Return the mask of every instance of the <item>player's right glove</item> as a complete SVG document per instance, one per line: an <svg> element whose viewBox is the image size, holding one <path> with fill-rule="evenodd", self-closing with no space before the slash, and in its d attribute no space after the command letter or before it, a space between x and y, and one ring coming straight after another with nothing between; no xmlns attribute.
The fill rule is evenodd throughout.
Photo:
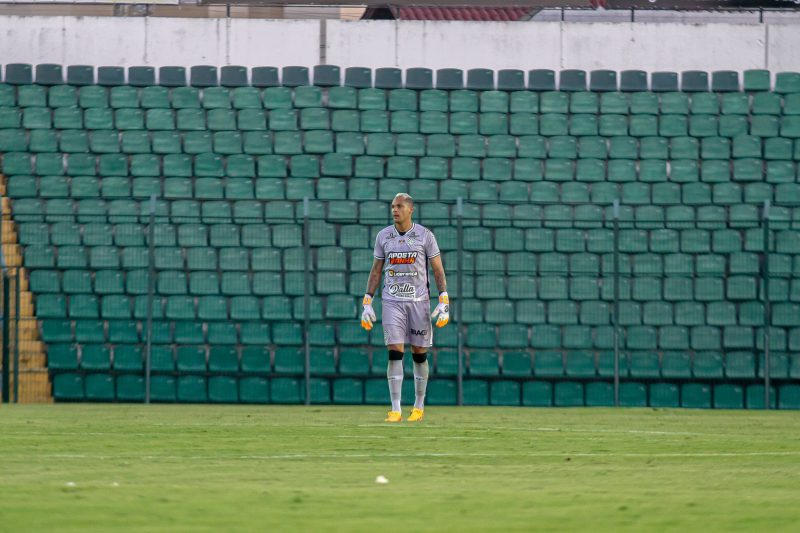
<svg viewBox="0 0 800 533"><path fill-rule="evenodd" d="M372 305L373 298L369 294L365 294L363 300L363 310L361 318L361 326L367 331L371 330L373 326L373 322L377 320L377 318Z"/></svg>
<svg viewBox="0 0 800 533"><path fill-rule="evenodd" d="M447 292L442 292L439 296L439 303L435 309L431 316L432 318L438 316L436 322L436 326L439 328L444 327L449 321L449 298Z"/></svg>

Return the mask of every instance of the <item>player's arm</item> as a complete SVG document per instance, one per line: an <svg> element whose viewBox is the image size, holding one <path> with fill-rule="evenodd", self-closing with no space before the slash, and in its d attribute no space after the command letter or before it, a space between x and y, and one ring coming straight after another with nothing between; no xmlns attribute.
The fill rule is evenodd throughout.
<svg viewBox="0 0 800 533"><path fill-rule="evenodd" d="M373 326L373 322L377 320L372 304L373 297L378 287L380 281L384 260L375 257L368 279L366 292L363 299L363 310L361 320L362 327L367 330L371 330Z"/></svg>
<svg viewBox="0 0 800 533"><path fill-rule="evenodd" d="M384 261L383 259L374 258L373 264L369 275L367 284L366 293L372 296L376 293L381 277Z"/></svg>
<svg viewBox="0 0 800 533"><path fill-rule="evenodd" d="M437 288L440 293L447 292L445 271L444 270L440 255L439 255L430 259L430 264L433 271L434 276Z"/></svg>
<svg viewBox="0 0 800 533"><path fill-rule="evenodd" d="M447 293L446 280L445 272L443 266L440 254L430 259L430 263L434 276L437 287L439 291L439 303L431 317L437 317L436 326L441 328L449 322L449 297Z"/></svg>

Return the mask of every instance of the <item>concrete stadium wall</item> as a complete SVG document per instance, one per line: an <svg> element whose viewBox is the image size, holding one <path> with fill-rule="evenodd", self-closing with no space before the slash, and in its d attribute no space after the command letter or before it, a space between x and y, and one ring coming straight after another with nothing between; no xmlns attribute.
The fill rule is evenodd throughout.
<svg viewBox="0 0 800 533"><path fill-rule="evenodd" d="M0 56L4 62L116 65L152 65L239 64L248 66L267 65L312 65L324 62L342 66L460 68L583 69L706 70L766 68L775 71L800 70L800 24L728 24L527 22L511 23L280 20L105 17L0 17Z"/></svg>

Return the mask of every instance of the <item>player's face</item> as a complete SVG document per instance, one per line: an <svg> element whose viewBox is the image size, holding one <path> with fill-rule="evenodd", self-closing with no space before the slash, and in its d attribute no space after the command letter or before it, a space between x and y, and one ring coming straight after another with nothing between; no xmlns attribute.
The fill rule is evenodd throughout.
<svg viewBox="0 0 800 533"><path fill-rule="evenodd" d="M391 205L392 211L393 221L398 224L404 224L410 221L413 211L413 207L402 199L400 198L393 199L392 206Z"/></svg>

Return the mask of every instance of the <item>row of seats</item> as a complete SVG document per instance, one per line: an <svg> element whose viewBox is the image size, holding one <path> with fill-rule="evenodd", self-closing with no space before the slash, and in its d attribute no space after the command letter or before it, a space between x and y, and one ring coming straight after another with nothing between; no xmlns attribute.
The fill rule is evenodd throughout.
<svg viewBox="0 0 800 533"><path fill-rule="evenodd" d="M615 275L607 273L602 276L580 273L569 277L558 271L549 271L543 265L538 276L513 272L506 277L502 270L483 270L476 276L465 274L462 280L462 294L458 295L454 282L450 292L455 296L485 299L495 298L555 300L613 300L616 288L621 300L649 301L654 300L711 302L725 300L753 300L762 296L767 288L758 273L728 275L722 262L721 269L695 275L690 271L683 271L665 278L658 272L650 271L634 277L621 274L618 288L614 284ZM219 273L211 270L186 271L182 270L160 270L153 275L156 295L208 295L245 296L296 295L303 294L305 275L301 270L287 272L230 270ZM150 277L145 267L129 270L104 269L91 273L84 266L63 271L36 269L31 289L46 292L64 291L71 294L92 292L103 295L125 294L136 295L147 293ZM359 294L366 285L367 273L366 269L348 276L340 270L321 271L308 276L310 293L322 295ZM797 279L787 279L792 270L783 270L780 277L770 274L769 293L771 302L797 300L800 286ZM453 281L458 280L451 270ZM712 260L720 256L707 256Z"/></svg>
<svg viewBox="0 0 800 533"><path fill-rule="evenodd" d="M712 114L735 115L800 115L800 93L784 94L777 92L738 93L616 92L512 91L438 90L382 89L342 87L322 88L311 86L302 86L294 88L278 87L263 89L249 87L237 88L214 87L201 89L182 87L170 89L157 86L149 86L142 89L131 86L106 87L97 85L81 86L60 85L51 87L36 85L18 86L0 85L0 108L38 108L86 110L89 121L104 116L102 110L161 109L190 110L270 110L320 108L400 112L538 113L687 115Z"/></svg>
<svg viewBox="0 0 800 533"><path fill-rule="evenodd" d="M234 346L201 346L181 345L174 349L170 346L153 345L150 366L153 372L205 373L218 374L303 374L305 369L305 350L292 347L279 347L272 354L268 347L244 346L240 353ZM614 352L570 351L566 352L538 350L534 353L482 351L473 349L466 353L463 362L465 374L472 376L555 377L592 378L596 376L608 377L614 374ZM621 353L619 365L620 375L636 378L703 379L751 379L764 376L764 356L747 351L731 351L724 355L718 352L697 352L692 355L687 352L666 351L660 356L655 352ZM81 370L96 371L143 372L145 364L142 345L120 344L111 347L101 344L85 344L81 346L54 343L48 350L49 369L57 372ZM310 374L385 374L388 360L386 350L373 349L371 358L365 350L358 348L339 348L336 356L332 348L312 347L310 351ZM770 352L770 377L778 379L800 379L800 355L781 352ZM430 353L430 371L437 376L451 376L458 373L457 352L440 348L436 354ZM411 358L405 357L404 362L406 376L414 375Z"/></svg>
<svg viewBox="0 0 800 533"><path fill-rule="evenodd" d="M759 239L754 227L743 231L736 229L669 229L655 230L621 229L615 234L612 229L566 230L554 233L547 229L528 229L505 227L495 229L477 226L464 228L465 269L496 271L514 272L569 273L615 272L608 253L621 252L618 272L625 274L660 274L666 272L673 275L692 273L749 273L756 253L764 252L763 234ZM152 240L160 269L181 268L184 261L209 261L207 256L222 253L219 265L222 270L239 270L252 265L253 270L272 270L282 262L289 270L302 269L304 258L303 243L295 225L242 225L205 225L195 223L163 226ZM146 267L147 244L151 240L138 231L146 225L127 224L123 225L86 224L83 233L38 235L32 232L43 230L74 228L80 233L80 226L69 222L47 224L25 222L19 241L26 246L26 265L30 268L118 268L122 265L125 269ZM336 232L323 229L309 241L311 263L325 270L350 265L353 270L369 269L373 241L357 232L339 235L340 247L336 246ZM800 230L780 230L771 233L770 252L775 258L770 272L785 275L792 270L792 255L797 254ZM447 252L457 250L456 235L445 227L433 228L440 250ZM98 236L92 231L113 228L116 233ZM266 229L267 233L257 239L250 230ZM269 263L255 264L255 256ZM696 258L688 254L703 254Z"/></svg>
<svg viewBox="0 0 800 533"><path fill-rule="evenodd" d="M344 70L344 86L358 88L407 89L424 90L432 89L451 90L467 89L485 91L496 88L507 91L523 90L552 91L556 89L571 92L588 90L599 92L615 91L636 92L651 90L655 92L669 92L681 90L685 92L735 92L740 90L739 73L735 71L715 71L711 73L695 70L680 73L668 71L652 72L648 85L648 73L640 70L626 70L619 73L611 70L594 70L589 73L579 69L567 69L557 72L547 69L534 69L526 72L516 69L498 70L496 85L494 71L490 69L469 69L464 84L464 70L453 68L442 68L435 71L428 68L409 68L404 72L398 68L378 68L374 71L363 67L349 67ZM189 85L200 88L221 86L226 87L272 87L282 85L288 87L309 86L312 82L308 66L273 67L263 66L248 69L242 66L226 66L221 68L205 65L192 66L188 70L181 66L165 66L158 68L158 81L155 67L135 66L127 68L112 66L101 66L97 70L87 65L70 65L65 69L59 64L40 64L35 66L22 63L5 65L3 80L6 84L21 86L35 84L46 86L69 84L73 86L98 85L110 87L128 84L137 87L160 85L164 87L179 87ZM742 88L748 92L769 91L773 85L770 71L753 69L742 72ZM342 82L340 66L332 65L315 65L313 69L313 84L322 87L340 86ZM778 72L775 76L775 93L800 93L800 72Z"/></svg>
<svg viewBox="0 0 800 533"><path fill-rule="evenodd" d="M514 203L512 192L518 191L533 201L542 201L526 189L566 186L583 189L575 192L587 202L591 191L598 187L605 195L612 189L637 198L632 192L642 190L648 198L650 187L660 186L666 192L678 190L681 184L707 190L704 196L710 204L712 184L736 182L761 182L762 196L773 196L773 184L791 188L796 178L797 164L791 161L764 161L755 157L731 160L651 159L637 160L490 158L419 158L392 155L387 161L370 156L327 155L322 158L322 173L317 156L299 155L290 157L290 171L283 156L260 156L256 167L254 158L230 156L226 171L222 156L210 153L194 156L178 155L162 157L153 155L133 155L129 165L127 156L95 156L81 153L68 155L65 168L61 154L38 154L34 168L28 154L13 152L5 155L3 170L20 192L14 192L19 198L37 193L35 176L39 176L45 197L54 194L96 197L102 192L110 197L157 195L162 198L217 198L244 199L284 193L296 198L298 194L326 199L345 198L347 188L337 195L331 185L345 186L344 177L371 179L372 196L390 185L405 190L417 189L430 201L461 197L487 201L505 198ZM67 193L67 184L78 184L76 193ZM280 178L290 177L283 186Z"/></svg>
<svg viewBox="0 0 800 533"><path fill-rule="evenodd" d="M242 223L252 223L302 220L305 216L304 197L313 200L308 213L312 219L327 218L340 223L344 217L375 225L387 220L388 204L397 192L407 192L418 201L430 203L419 207L418 218L437 219L446 222L457 218L457 211L443 204L466 200L461 216L468 221L483 218L491 225L514 219L522 223L527 216L529 224L541 224L541 217L563 213L578 225L611 223L614 213L602 208L620 199L624 204L619 216L623 223L635 219L643 223L662 223L670 219L694 220L697 206L697 220L724 224L728 219L749 217L753 222L758 222L758 207L766 201L783 203L773 213L775 220L793 217L791 207L800 204L800 184L796 183L665 183L595 183L538 181L531 184L520 181L506 181L500 184L489 181L436 181L420 179L412 181L329 178L316 180L303 178L265 178L252 181L248 178L232 178L224 181L214 178L167 178L162 182L156 178L105 178L46 176L39 178L16 175L7 179L8 197L19 201L14 204L16 212L28 219L40 213L49 217L76 215L85 220L92 214L97 222L108 211L110 221L120 221L121 216L146 219L150 206L123 198L155 196L167 199L158 203L159 219L171 210L176 223L205 219L208 223L230 222L233 217ZM733 206L729 216L726 206Z"/></svg>
<svg viewBox="0 0 800 533"><path fill-rule="evenodd" d="M685 302L683 312L696 309L702 304L725 305L717 302L730 301L731 305L763 298L767 293L774 304L800 301L800 282L783 278L770 279L769 287L757 276L736 275L726 279L722 275L693 278L681 275L663 280L657 277L621 278L617 295L622 302L664 301L670 305ZM464 298L523 300L539 298L540 304L524 304L525 313L537 312L535 316L545 316L545 308L551 301L574 300L576 304L601 300L611 302L615 297L614 277L576 276L572 278L556 275L530 276L513 274L506 280L495 281L500 273L487 271L483 276L465 275L459 292L458 283L451 279L450 293L454 298L461 292ZM165 270L163 275L156 276L156 296L217 296L242 297L299 296L304 294L305 281L303 272L258 272L252 275L233 273L208 275L207 271L197 271L188 277ZM94 276L86 270L69 270L62 273L48 270L34 270L31 277L30 289L39 294L95 294L103 297L129 295L133 298L146 294L148 289L147 270L135 270L125 273L112 270L98 271ZM368 275L366 271L346 278L340 275L309 276L311 296L362 296Z"/></svg>
<svg viewBox="0 0 800 533"><path fill-rule="evenodd" d="M368 133L319 131L294 132L236 131L121 131L113 129L82 130L78 129L13 129L0 129L0 150L14 154L4 160L4 169L8 175L32 173L31 156L36 155L37 171L41 174L62 174L64 165L58 166L58 151L65 155L95 152L102 175L121 175L148 176L157 171L176 176L183 176L194 159L195 171L208 175L222 164L230 177L281 177L287 175L287 161L294 175L299 169L316 161L316 175L338 176L342 171L357 166L362 173L376 171L369 166L383 166L385 157L400 156L422 158L418 163L428 166L444 157L492 158L652 160L679 160L690 159L717 160L763 158L772 161L800 159L800 141L768 134L777 133L778 129L734 132L731 136L710 136L699 138L686 136L574 135L502 134L484 135L470 134ZM258 157L272 154L288 156L306 154L298 158ZM387 159L386 168L396 164L404 159ZM194 158L177 157L178 154L203 156ZM163 159L152 154L174 156ZM377 177L381 177L388 171L383 169Z"/></svg>
<svg viewBox="0 0 800 533"><path fill-rule="evenodd" d="M467 265L474 259L472 252L495 248L498 252L577 252L609 253L617 250L624 254L652 252L662 254L684 252L700 254L715 253L764 252L763 231L757 218L749 219L733 216L743 210L731 208L729 228L715 216L720 209L707 207L698 209L699 218L695 220L693 209L667 209L666 216L660 207L647 206L636 208L639 228L631 228L631 223L621 223L617 234L620 242L614 244L615 231L602 221L602 210L594 220L578 218L572 228L536 228L510 227L526 221L514 218L514 212L487 205L482 218L476 206L464 205L467 216L463 219ZM174 225L156 216L157 229L152 240L154 247L202 247L225 248L241 246L260 249L258 253L276 257L268 263L281 260L281 248L301 247L304 242L297 235L297 226L290 224L261 224L262 218L234 217L233 223L218 223L211 217L203 217L197 209L179 215L177 201L173 207L173 220L181 223ZM114 220L129 218L131 222L109 224L101 222L18 222L18 240L23 245L134 247L131 251L119 250L120 254L139 253L135 248L149 245L148 223L137 223L136 209L126 216L122 203L114 203L109 208ZM328 247L340 246L345 249L371 249L376 235L385 225L333 224L314 218L308 222L309 230L308 244L316 255L341 254ZM437 211L431 205L420 207L421 215L417 218L433 230L441 251L457 250L451 226L442 225L457 223L446 204ZM770 229L770 251L785 254L797 254L798 230L786 229ZM283 209L283 202L267 203L269 213L291 218L293 208ZM495 254L481 254L481 262L495 256L493 262L502 261L502 256ZM212 253L208 251L193 251L186 249L185 254ZM625 265L629 260L623 255L621 271L627 271ZM590 211L578 207L576 214L583 214ZM352 268L360 268L356 261L349 261ZM515 255L508 258L515 261L523 257ZM239 209L234 208L235 215L244 215ZM188 201L187 209L198 204ZM91 248L80 253L91 255ZM491 215L506 214L509 218ZM357 256L364 252L353 250ZM229 268L224 262L220 268ZM505 270L521 270L517 267Z"/></svg>
<svg viewBox="0 0 800 533"><path fill-rule="evenodd" d="M489 208L501 213L513 210L513 204L529 202L542 203L546 202L609 204L619 198L626 204L686 205L749 203L773 199L790 204L798 203L798 186L795 182L796 164L788 161L772 161L758 167L753 159L740 160L731 167L727 161L705 161L701 164L688 160L643 160L638 171L633 160L610 161L607 168L601 160L547 160L544 165L538 160L486 159L482 169L478 166L467 172L474 159L452 159L453 167L442 166L443 177L428 173L416 178L365 177L366 172L356 172L354 178L294 176L227 177L204 177L168 176L162 179L154 176L107 175L101 178L88 175L31 174L30 166L6 173L10 198L44 198L104 199L149 198L152 194L165 199L230 200L316 199L329 201L349 198L353 200L390 200L395 191L411 192L420 202L455 201L459 198L479 202L500 201L507 205ZM372 210L385 220L388 206L368 203L363 207ZM260 216L264 211L252 202L239 204L238 208L256 212L252 216ZM324 204L314 204L313 218L325 215L317 207ZM516 179L527 176L526 171L538 174L538 179ZM138 204L117 202L116 206L134 206ZM158 203L160 213L170 204ZM220 207L219 203L211 203L202 208ZM447 173L457 173L458 178L446 178ZM585 206L585 210L596 210L597 206ZM667 182L666 169L671 173ZM504 179L497 179L508 171ZM429 162L420 160L420 166Z"/></svg>
<svg viewBox="0 0 800 533"><path fill-rule="evenodd" d="M535 323L531 326L524 324L499 324L474 323L466 326L465 343L469 348L540 349L610 349L614 343L614 330L613 326L565 325ZM297 322L251 322L229 321L221 317L223 309L208 322L157 320L153 322L152 341L157 343L243 345L272 343L278 346L296 346L304 343L301 324ZM638 326L623 326L619 340L622 347L634 350L721 350L749 350L763 343L763 328L748 326ZM41 337L47 343L142 343L147 338L147 321L80 319L41 319ZM360 333L347 330L358 326L354 322L340 323L337 327L334 323L313 321L309 330L309 341L316 346L335 346L338 342L351 345L362 343L366 340ZM798 346L799 328L783 325L770 329L770 344L776 351ZM436 345L444 347L455 347L457 343L455 328L436 333ZM382 346L383 342L378 330L370 335L372 345ZM795 303L794 312L800 310Z"/></svg>
<svg viewBox="0 0 800 533"><path fill-rule="evenodd" d="M150 390L151 400L156 402L283 403L302 403L305 398L305 384L301 379L284 377L275 378L218 376L207 378L200 376L152 376ZM547 382L468 379L464 381L463 399L465 405L489 405L550 407L613 406L614 402L613 384L599 381L585 384L572 381ZM736 409L747 408L764 409L764 385L719 384L712 386L705 383L685 383L681 385L668 382L646 384L638 382L622 382L620 386L620 405L630 407L673 407ZM54 376L54 397L62 401L99 401L140 402L144 400L144 381L141 376L127 375L62 373ZM379 378L363 380L348 378L333 379L312 378L310 382L310 403L386 404L386 381ZM452 380L431 380L425 402L431 405L454 405L457 400L456 382ZM800 409L800 385L785 384L771 389L770 408ZM413 398L413 380L403 380L403 398Z"/></svg>
<svg viewBox="0 0 800 533"><path fill-rule="evenodd" d="M726 257L722 254L641 254L627 255L580 253L576 254L515 252L508 254L497 252L479 252L465 256L463 265L464 283L482 293L505 293L506 285L512 293L522 290L524 294L539 294L546 299L559 299L555 295L570 292L595 295L613 281L615 272L621 276L620 287L623 298L646 299L638 295L661 292L662 285L670 293L691 295L694 283L688 277L696 276L713 285L704 292L715 295L725 283L729 288L750 284L754 294L759 282L761 254L746 252L735 252ZM181 247L154 248L156 290L164 294L201 293L222 286L225 294L237 294L241 287L252 287L256 294L263 294L267 282L294 282L294 273L304 271L305 257L303 248L287 248L283 254L271 248L255 248L250 255L247 248L222 248L218 259L214 248L187 248L185 259ZM95 269L94 286L97 292L109 294L126 292L137 294L149 259L148 249L143 247L118 248L109 246L98 246L87 249L79 246L59 246L57 256L53 253L54 247L31 245L26 248L26 265L34 271L35 287L51 292L60 288L58 269L63 270L64 289L74 293L71 287L77 285L92 288L92 276L85 268ZM369 250L353 250L348 257L343 248L324 247L309 256L310 268L317 270L309 279L321 285L334 280L344 283L362 278L371 267L373 256ZM772 278L785 278L796 275L800 262L796 256L771 254L768 274ZM444 262L455 277L458 263L458 253L447 252ZM489 277L507 273L510 278L492 281ZM655 285L652 279L662 276L668 277ZM349 262L351 275L345 274ZM775 283L788 282L783 279L777 279ZM336 294L336 290L322 292ZM593 299L582 295L579 299Z"/></svg>
<svg viewBox="0 0 800 533"><path fill-rule="evenodd" d="M539 252L468 251L463 253L461 272L470 275L533 275L538 274L560 284L567 284L560 277L604 276L610 279L616 272L623 276L646 277L658 276L681 277L696 275L703 277L723 277L729 275L758 275L761 271L761 250L742 251L740 236L723 234L714 243L714 253L704 252L678 253L666 251L613 254L595 244L594 253L584 252L583 243L575 243L556 252L542 250L541 243L531 242L528 248ZM183 270L210 279L208 274L193 271L304 271L306 255L303 247L277 248L242 248L237 241L216 242L212 239L212 247L190 245L185 248L173 246L159 246L153 248L154 270ZM61 243L57 246L47 246L26 242L26 265L32 269L54 269L137 270L149 267L149 249L143 246L114 247L106 244L86 247ZM309 249L309 267L318 271L341 271L347 268L349 273L369 272L373 258L371 246L349 250L345 247L327 246ZM770 275L778 277L792 276L800 266L797 248L780 250L789 253L771 254ZM446 251L444 261L451 272L458 272L458 252ZM239 274L223 274L223 278L234 278ZM686 282L671 280L676 287ZM505 244L495 243L496 248L503 249ZM52 277L54 275L41 273L35 275ZM172 278L175 274L165 274L165 278ZM68 274L72 276L82 276L86 274ZM586 283L573 280L568 283Z"/></svg>
<svg viewBox="0 0 800 533"><path fill-rule="evenodd" d="M50 131L50 146L55 135L51 128L69 132L79 138L74 142L88 142L86 130L93 130L92 140L105 151L119 151L119 130L136 130L228 133L228 143L234 144L238 138L231 133L242 131L275 132L277 146L279 140L290 146L301 130L319 131L310 138L323 148L333 143L332 132L359 132L370 135L372 142L380 147L388 143L388 134L512 135L517 136L585 136L680 137L707 138L720 136L729 138L749 134L760 137L800 138L800 113L781 116L755 115L749 121L747 115L683 115L607 114L603 115L550 113L538 115L531 113L501 113L385 111L330 110L326 108L280 109L267 112L259 110L222 110L164 109L103 111L84 115L79 108L55 108L38 107L18 108L0 108L0 127L4 133L4 146L15 149L27 141L19 127L32 131ZM45 143L49 140L41 133L36 141ZM241 136L237 141L241 152Z"/></svg>
<svg viewBox="0 0 800 533"><path fill-rule="evenodd" d="M711 205L712 190L719 195L731 194L704 184L683 185L683 196L700 195L705 202L676 205L651 204L649 185L633 184L637 187L624 188L630 199L639 200L633 205L621 205L615 212L610 205L578 205L543 202L539 204L485 204L477 201L464 203L460 214L465 226L471 229L482 221L485 228L468 233L482 233L498 226L516 226L520 228L557 228L579 230L614 226L615 216L623 229L639 227L645 230L700 228L698 230L759 227L762 219L758 204ZM155 202L155 221L167 229L159 230L164 235L175 234L175 228L200 223L217 227L218 232L235 220L246 231L248 225L260 225L264 222L275 224L275 232L292 233L291 228L301 229L301 225L290 224L306 218L306 208L303 201L272 200L267 202L214 200L197 202L189 195L184 202L178 199ZM12 205L13 215L18 222L124 223L147 222L151 209L146 202L92 198L33 198L17 198ZM317 227L324 228L326 221L333 224L369 224L375 226L387 223L387 203L380 201L335 200L326 201L313 200L308 203L308 216ZM420 205L417 219L430 220L440 233L445 234L450 224L458 222L459 210L443 202ZM799 211L788 206L774 206L769 210L770 227L777 230L787 229ZM536 194L557 200L559 192L557 186L534 186ZM654 187L653 195L669 194L670 187ZM560 194L578 192L579 187L564 187ZM794 186L780 189L794 194ZM668 196L659 196L663 202Z"/></svg>
<svg viewBox="0 0 800 533"><path fill-rule="evenodd" d="M684 294L681 285L669 283L667 289L676 288L677 295L666 291L665 300L619 301L619 323L624 326L643 324L656 326L681 325L699 325L728 326L738 324L752 326L765 324L764 306L751 295L751 300L729 292L728 300L694 301L691 295ZM546 300L530 301L537 295L533 291L510 300L479 294L479 299L464 299L459 302L461 323L472 324L481 323L500 324L514 322L529 324L539 323L605 325L610 324L613 305L611 300L586 299L574 293L569 300L552 299L546 294ZM153 314L156 319L185 320L195 319L276 320L291 319L291 298L273 292L271 296L220 296L215 286L213 291L203 288L190 295L155 296ZM146 318L147 300L144 295L132 296L109 294L47 292L57 287L45 287L36 300L38 318L98 318L113 319ZM351 295L333 294L323 300L315 296L311 303L314 308L311 319L356 319L356 298ZM795 284L791 302L777 301L771 307L771 324L784 327L793 327L793 315L800 310L795 302L800 301L800 286ZM42 288L38 279L34 290ZM546 289L540 288L541 293L548 293ZM543 277L543 283L552 281Z"/></svg>

